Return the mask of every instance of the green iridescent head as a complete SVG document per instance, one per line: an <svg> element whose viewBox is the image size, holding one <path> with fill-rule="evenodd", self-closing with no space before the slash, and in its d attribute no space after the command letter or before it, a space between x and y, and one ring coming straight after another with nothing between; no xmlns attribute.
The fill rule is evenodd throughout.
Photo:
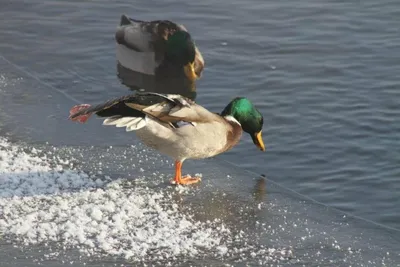
<svg viewBox="0 0 400 267"><path fill-rule="evenodd" d="M188 32L184 31L178 30L169 37L166 43L166 50L165 54L166 60L175 64L182 67L187 78L192 81L196 80L198 77L195 72L194 65L196 53L195 45L193 40Z"/></svg>
<svg viewBox="0 0 400 267"><path fill-rule="evenodd" d="M222 116L231 116L235 118L241 125L244 132L248 133L251 137L254 143L260 150L265 151L265 146L262 137L263 117L261 113L257 110L251 101L246 98L242 97L237 97L230 102L221 113Z"/></svg>

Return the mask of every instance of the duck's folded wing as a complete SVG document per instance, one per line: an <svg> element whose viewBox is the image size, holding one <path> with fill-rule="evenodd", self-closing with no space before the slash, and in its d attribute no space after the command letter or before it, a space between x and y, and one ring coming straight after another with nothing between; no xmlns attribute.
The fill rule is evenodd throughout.
<svg viewBox="0 0 400 267"><path fill-rule="evenodd" d="M155 46L164 45L164 43L169 37L172 33L178 30L182 30L186 31L183 25L179 25L171 21L167 20L163 20L145 21L133 19L125 15L121 15L120 24L117 28L115 36L117 43L125 46L129 48L138 52L148 52L152 51L157 50Z"/></svg>
<svg viewBox="0 0 400 267"><path fill-rule="evenodd" d="M147 26L148 22L131 19L123 14L121 17L120 24L116 31L115 35L115 39L117 43L137 52L152 52L151 44L152 40L152 36L151 32L147 31Z"/></svg>
<svg viewBox="0 0 400 267"><path fill-rule="evenodd" d="M168 40L169 36L176 31L184 31L188 32L184 25L175 23L171 21L167 20L143 21L130 18L125 15L121 15L120 24L117 28L115 35L115 37L117 44L121 45L131 50L138 52L155 52L154 58L158 65L163 59L165 51L166 40ZM205 64L203 57L196 45L195 48L196 52L194 69L198 77L200 77L204 68Z"/></svg>

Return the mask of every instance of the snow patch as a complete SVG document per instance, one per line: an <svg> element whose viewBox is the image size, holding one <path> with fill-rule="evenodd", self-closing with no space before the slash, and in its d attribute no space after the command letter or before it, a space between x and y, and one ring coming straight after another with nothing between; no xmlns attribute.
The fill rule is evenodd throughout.
<svg viewBox="0 0 400 267"><path fill-rule="evenodd" d="M82 252L89 255L98 253L124 257L128 259L142 260L151 254L161 259L182 255L193 256L205 249L217 249L221 244L221 238L230 233L228 229L217 231L214 223L206 224L195 221L179 212L179 208L167 193L155 192L146 188L126 188L120 185L127 182L122 180L110 182L97 177L91 177L85 173L74 170L65 170L61 164L55 163L50 164L47 157L36 155L36 150L30 150L33 154L25 153L22 148L10 144L4 139L0 139L0 232L15 238L26 245L53 242L61 242L64 247L79 247Z"/></svg>
<svg viewBox="0 0 400 267"><path fill-rule="evenodd" d="M173 195L178 191L187 191L180 188L173 190L156 190L140 185L127 186L130 182L123 179L112 181L106 176L105 178L70 169L70 160L60 159L52 152L45 152L35 149L29 149L9 143L6 139L0 138L0 231L3 237L28 246L35 245L58 246L59 250L78 249L83 256L109 256L122 257L130 261L152 261L175 260L182 257L188 258L209 255L213 258L235 257L252 252L257 257L267 261L282 259L282 251L287 259L291 254L291 250L283 250L272 251L262 247L252 247L237 249L235 240L239 237L220 221L204 222L197 221L187 214L183 214ZM50 253L44 257L51 257Z"/></svg>

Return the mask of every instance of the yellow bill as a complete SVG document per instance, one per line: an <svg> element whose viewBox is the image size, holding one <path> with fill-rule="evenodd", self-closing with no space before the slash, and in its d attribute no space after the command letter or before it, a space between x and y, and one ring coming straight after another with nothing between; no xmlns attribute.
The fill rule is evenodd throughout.
<svg viewBox="0 0 400 267"><path fill-rule="evenodd" d="M185 74L189 80L193 82L194 81L198 78L197 74L195 73L194 66L194 62L190 63L188 63L188 64L184 66L184 70Z"/></svg>
<svg viewBox="0 0 400 267"><path fill-rule="evenodd" d="M255 133L255 138L253 139L255 144L261 151L265 151L265 147L262 137L262 131L261 131L257 133Z"/></svg>

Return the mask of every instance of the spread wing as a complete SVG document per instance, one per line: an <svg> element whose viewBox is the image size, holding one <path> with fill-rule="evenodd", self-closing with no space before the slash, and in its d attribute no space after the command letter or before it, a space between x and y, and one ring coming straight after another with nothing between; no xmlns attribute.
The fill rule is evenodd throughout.
<svg viewBox="0 0 400 267"><path fill-rule="evenodd" d="M83 105L75 106L70 112L70 120L85 122L91 114L95 114L101 117L107 117L115 119L132 118L143 118L147 116L159 121L162 125L168 125L172 127L179 127L179 122L184 122L193 124L211 122L222 118L218 115L211 112L187 98L180 95L162 94L146 92L141 92L136 94L125 96L111 100L96 106Z"/></svg>

